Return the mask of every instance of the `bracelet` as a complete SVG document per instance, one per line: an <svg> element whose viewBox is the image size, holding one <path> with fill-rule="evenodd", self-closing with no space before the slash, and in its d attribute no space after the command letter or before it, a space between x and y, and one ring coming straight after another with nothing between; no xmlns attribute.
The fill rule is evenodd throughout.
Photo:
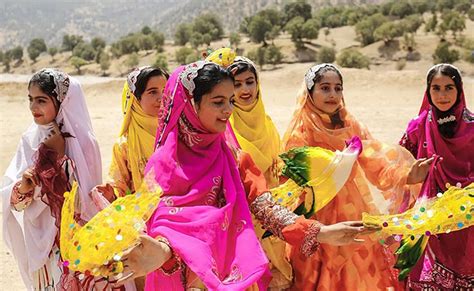
<svg viewBox="0 0 474 291"><path fill-rule="evenodd" d="M320 222L316 221L310 225L305 234L305 236L301 245L300 251L305 257L309 257L316 252L320 244L317 240L317 236L319 233L321 229L322 224Z"/></svg>
<svg viewBox="0 0 474 291"><path fill-rule="evenodd" d="M172 275L183 268L183 263L181 259L174 251L169 242L166 238L162 237L157 237L156 239L157 241L165 244L170 248L171 252L171 258L167 261L159 268L165 275L170 276ZM164 266L167 265L166 267ZM172 267L167 267L170 266Z"/></svg>
<svg viewBox="0 0 474 291"><path fill-rule="evenodd" d="M34 190L31 190L25 193L21 193L19 189L21 184L21 181L18 181L13 187L12 191L20 195L18 196L21 198L32 196L34 192Z"/></svg>

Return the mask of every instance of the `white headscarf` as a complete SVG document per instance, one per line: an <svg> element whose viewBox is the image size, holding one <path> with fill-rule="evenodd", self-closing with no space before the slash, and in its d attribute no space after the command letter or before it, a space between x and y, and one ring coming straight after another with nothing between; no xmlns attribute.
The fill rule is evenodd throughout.
<svg viewBox="0 0 474 291"><path fill-rule="evenodd" d="M3 206L3 234L6 244L11 250L18 263L22 277L27 287L32 286L32 274L43 266L47 260L52 248L56 234L58 230L48 205L41 201L40 188L36 187L33 201L22 213L11 209L10 200L12 189L15 183L20 180L24 171L33 165L33 158L41 143L49 133L50 125L43 126L33 123L22 136L17 151L1 181L0 190ZM55 120L59 124L63 124L62 131L70 133L73 137L66 138L65 154L73 160L76 167L74 173L79 185L81 218L88 221L98 212L89 195L91 189L102 182L101 158L98 144L93 131L83 92L80 83L74 78L68 76L64 73L50 69L44 70L54 76L57 98L60 103L59 110Z"/></svg>

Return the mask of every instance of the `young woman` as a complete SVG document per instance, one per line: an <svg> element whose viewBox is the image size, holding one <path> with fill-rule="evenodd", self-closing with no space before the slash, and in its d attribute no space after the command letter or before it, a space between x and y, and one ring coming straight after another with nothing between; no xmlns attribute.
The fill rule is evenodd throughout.
<svg viewBox="0 0 474 291"><path fill-rule="evenodd" d="M320 243L347 244L355 241L355 237L365 231L359 222L346 222L328 226L299 217L275 203L267 189L265 179L249 155L228 146L224 133L233 108L234 98L234 85L232 76L228 71L213 63L197 62L175 70L167 83L160 112L160 124L157 139L157 149L149 161L146 172L151 173L164 191L158 208L148 223L148 236L143 236L141 244L122 256L126 266L122 277L117 284L147 273L146 290L203 290L242 290L256 284L262 289L268 285L268 262L255 234L250 217L251 210L261 224L280 238L298 247L304 256L310 256L317 248Z"/></svg>
<svg viewBox="0 0 474 291"><path fill-rule="evenodd" d="M363 141L363 150L349 179L333 200L316 213L314 218L325 224L331 224L339 221L360 219L363 212L379 213L369 187L369 182L389 196L400 200L404 185L422 181L431 160L417 162L412 169L413 159L407 151L400 147L388 147L373 139L367 129L348 112L345 106L343 94L343 78L339 70L333 64L322 64L313 67L306 73L303 87L299 94L298 107L283 140L285 150L306 145L322 147L334 151L344 149L346 140L358 135ZM294 290L380 290L397 286L397 279L392 273L393 257L383 256L385 249L376 239L368 238L365 244L340 247L327 245L321 245L315 255L310 258L301 257L296 248L292 248L290 258L295 274ZM392 212L399 205L400 201L391 201Z"/></svg>
<svg viewBox="0 0 474 291"><path fill-rule="evenodd" d="M457 68L448 64L440 64L433 67L428 71L426 89L422 105L418 116L410 122L400 144L406 148L417 158L426 158L435 155L437 160L431 168L419 194L416 200L434 197L440 192L444 192L450 184L463 188L474 181L474 115L467 109L461 75ZM408 278L407 287L414 290L470 290L474 288L474 262L471 258L474 254L474 227L459 231L430 237L426 249L418 262L412 270Z"/></svg>
<svg viewBox="0 0 474 291"><path fill-rule="evenodd" d="M73 179L78 182L80 195L77 217L77 221L89 221L97 211L89 195L89 191L101 181L101 159L98 145L92 129L91 123L81 86L77 80L60 71L52 69L43 69L33 75L28 85L29 108L34 122L22 136L16 153L2 180L1 190L3 201L3 220L4 238L18 263L21 275L27 288L33 290L78 290L82 288L91 288L100 283L93 277L70 273L63 266L59 251L60 244L59 237L62 204L64 200L63 193L69 190Z"/></svg>
<svg viewBox="0 0 474 291"><path fill-rule="evenodd" d="M143 178L143 172L146 164L154 149L155 136L157 131L158 123L158 114L165 85L169 76L167 72L161 69L147 66L133 70L128 76L122 94L122 109L124 117L118 140L113 147L113 154L109 174L113 181L118 194L122 196L128 193L133 193L140 185Z"/></svg>

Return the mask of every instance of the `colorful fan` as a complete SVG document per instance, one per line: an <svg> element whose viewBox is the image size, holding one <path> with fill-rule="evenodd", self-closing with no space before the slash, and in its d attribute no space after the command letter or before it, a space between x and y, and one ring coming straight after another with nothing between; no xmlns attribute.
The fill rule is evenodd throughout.
<svg viewBox="0 0 474 291"><path fill-rule="evenodd" d="M309 190L312 195L307 195L306 199L307 203L302 203L294 212L298 214L303 214L307 217L309 217L329 203L336 195L346 182L359 155L362 150L362 145L361 141L358 137L354 137L348 141L346 149L334 152L320 147L306 147L294 148L280 156L285 164L283 171L283 175L289 178L287 182L280 186L271 190L274 198L282 205L291 208L299 199L302 193Z"/></svg>
<svg viewBox="0 0 474 291"><path fill-rule="evenodd" d="M366 226L376 227L380 227L383 234L392 235L399 241L403 239L400 247L397 251L398 258L395 267L401 270L399 277L400 281L405 278L421 256L431 235L448 233L466 228L474 225L474 182L464 188L456 187L449 187L445 193L438 193L436 198L422 200L416 203L414 207L401 214L391 215L370 215L366 213L363 214L363 221Z"/></svg>
<svg viewBox="0 0 474 291"><path fill-rule="evenodd" d="M123 266L120 260L123 252L139 242L139 235L145 227L145 223L157 207L162 190L154 181L152 175L148 175L140 189L134 194L119 198L107 207L98 213L82 227L74 220L76 196L78 185L74 183L72 190L65 193L65 200L62 210L60 241L60 248L64 266L68 267L72 271L78 271L82 273L105 277L121 273Z"/></svg>

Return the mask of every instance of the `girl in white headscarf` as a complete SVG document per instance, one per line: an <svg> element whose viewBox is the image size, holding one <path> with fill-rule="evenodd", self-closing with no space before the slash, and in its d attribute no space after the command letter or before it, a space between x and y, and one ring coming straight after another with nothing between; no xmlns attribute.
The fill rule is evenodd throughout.
<svg viewBox="0 0 474 291"><path fill-rule="evenodd" d="M97 282L96 278L82 274L76 274L68 271L66 262L61 261L60 250L59 232L64 192L70 190L73 179L79 183L79 192L77 221L89 221L97 211L89 195L90 190L96 185L101 183L101 159L98 145L92 129L91 122L82 90L78 81L64 73L53 69L44 69L33 75L28 85L29 107L35 121L22 136L16 152L2 180L0 189L3 201L3 234L7 245L11 250L18 263L21 275L28 290L91 290Z"/></svg>

